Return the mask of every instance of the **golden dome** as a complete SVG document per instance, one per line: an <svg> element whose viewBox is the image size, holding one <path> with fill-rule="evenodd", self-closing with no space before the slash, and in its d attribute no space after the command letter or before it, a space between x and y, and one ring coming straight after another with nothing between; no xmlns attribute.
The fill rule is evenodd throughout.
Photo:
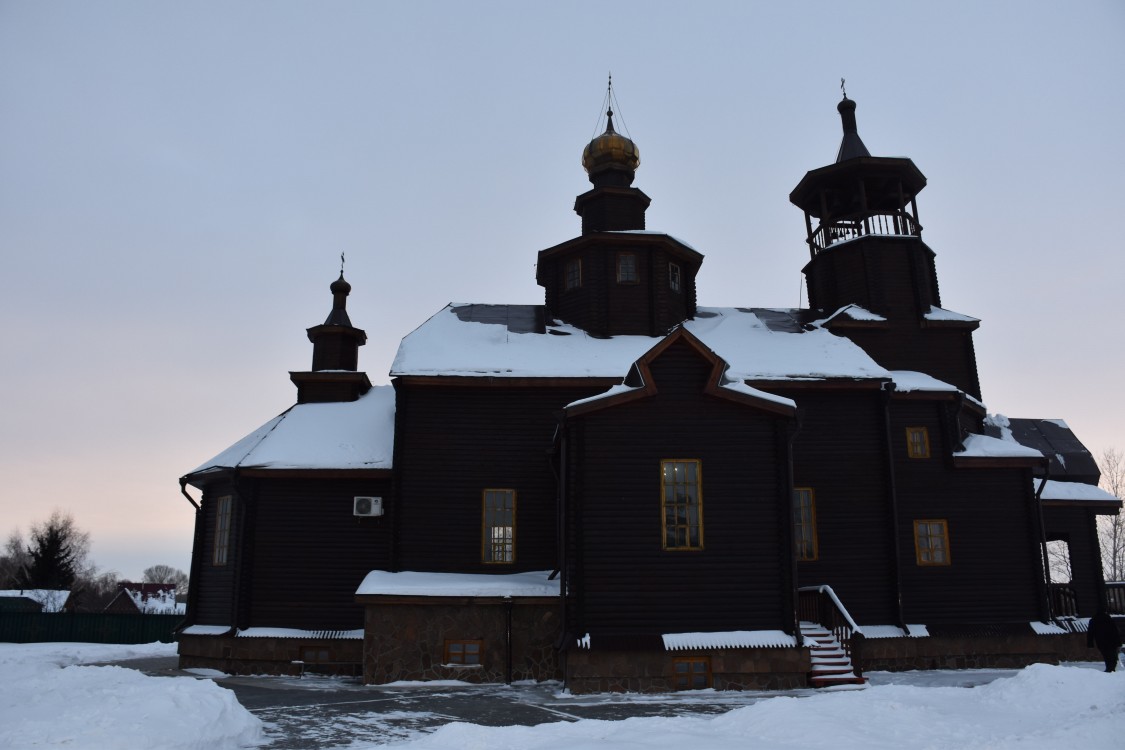
<svg viewBox="0 0 1125 750"><path fill-rule="evenodd" d="M605 132L595 138L585 147L582 157L582 164L589 175L609 169L622 169L635 172L640 163L639 150L633 141L614 131L612 120L613 113L610 109L607 114L607 127Z"/></svg>

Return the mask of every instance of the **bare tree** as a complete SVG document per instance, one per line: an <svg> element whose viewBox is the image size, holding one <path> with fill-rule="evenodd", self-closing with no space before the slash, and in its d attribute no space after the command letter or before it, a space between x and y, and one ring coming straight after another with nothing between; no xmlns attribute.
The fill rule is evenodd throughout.
<svg viewBox="0 0 1125 750"><path fill-rule="evenodd" d="M1125 517L1119 512L1111 516L1099 516L1098 521L1104 577L1108 581L1125 581ZM1102 452L1099 462L1101 477L1100 487L1120 498L1125 497L1125 458L1117 448L1108 448Z"/></svg>
<svg viewBox="0 0 1125 750"><path fill-rule="evenodd" d="M24 539L18 529L13 529L9 535L0 554L0 589L13 589L22 587L30 561Z"/></svg>
<svg viewBox="0 0 1125 750"><path fill-rule="evenodd" d="M178 596L186 595L188 586L188 575L181 570L165 564L159 564L146 568L143 572L143 581L147 583L165 583L174 584Z"/></svg>

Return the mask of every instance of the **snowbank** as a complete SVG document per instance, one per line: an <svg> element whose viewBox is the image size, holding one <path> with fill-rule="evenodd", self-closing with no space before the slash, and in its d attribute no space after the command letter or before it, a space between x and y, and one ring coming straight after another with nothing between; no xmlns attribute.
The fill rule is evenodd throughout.
<svg viewBox="0 0 1125 750"><path fill-rule="evenodd" d="M1006 678L974 688L885 685L858 691L819 693L810 697L776 697L711 718L635 718L617 722L588 720L571 723L561 722L531 727L488 727L452 723L421 739L389 746L414 750L445 750L449 748L487 748L491 750L605 750L627 748L682 750L685 746L719 750L743 750L754 747L776 750L896 750L918 747L964 750L984 749L1077 748L1084 750L1117 750L1125 733L1125 673L1105 674L1090 669L1035 665Z"/></svg>
<svg viewBox="0 0 1125 750"><path fill-rule="evenodd" d="M96 750L159 748L166 750L204 750L243 747L262 741L261 722L238 703L233 693L208 680L150 677L132 669L110 666L79 666L84 663L149 656L169 656L175 654L175 644L153 644L138 646L62 643L28 644L0 644L0 748L60 747Z"/></svg>

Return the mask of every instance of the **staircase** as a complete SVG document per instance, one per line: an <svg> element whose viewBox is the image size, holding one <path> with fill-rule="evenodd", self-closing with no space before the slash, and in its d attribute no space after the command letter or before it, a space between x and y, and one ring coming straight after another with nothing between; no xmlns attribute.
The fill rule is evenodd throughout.
<svg viewBox="0 0 1125 750"><path fill-rule="evenodd" d="M865 679L857 674L849 656L837 638L828 630L818 623L803 621L799 625L806 644L810 646L812 667L808 683L814 688L844 685L862 685L866 683Z"/></svg>

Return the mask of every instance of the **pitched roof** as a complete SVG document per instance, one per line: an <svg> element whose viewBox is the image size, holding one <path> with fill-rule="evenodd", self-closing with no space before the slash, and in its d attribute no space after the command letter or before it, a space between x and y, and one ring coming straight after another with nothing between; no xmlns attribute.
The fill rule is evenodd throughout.
<svg viewBox="0 0 1125 750"><path fill-rule="evenodd" d="M1011 440L1039 451L1050 460L1049 476L1053 479L1097 485L1101 473L1094 458L1063 420L1051 419L1010 418L1001 415L991 415L985 425L986 434Z"/></svg>
<svg viewBox="0 0 1125 750"><path fill-rule="evenodd" d="M402 340L390 374L395 376L524 377L624 377L631 366L658 341L648 336L617 336L600 339L562 321L549 320L542 306L449 304ZM695 318L684 322L683 326L730 365L728 378L754 381L848 379L890 379L892 375L852 342L822 329L807 330L800 322L800 311L739 308L700 307Z"/></svg>
<svg viewBox="0 0 1125 750"><path fill-rule="evenodd" d="M210 472L233 468L302 469L390 469L392 464L395 402L393 386L380 386L373 388L354 402L297 404L268 422L220 453L189 472L186 477L196 477Z"/></svg>

